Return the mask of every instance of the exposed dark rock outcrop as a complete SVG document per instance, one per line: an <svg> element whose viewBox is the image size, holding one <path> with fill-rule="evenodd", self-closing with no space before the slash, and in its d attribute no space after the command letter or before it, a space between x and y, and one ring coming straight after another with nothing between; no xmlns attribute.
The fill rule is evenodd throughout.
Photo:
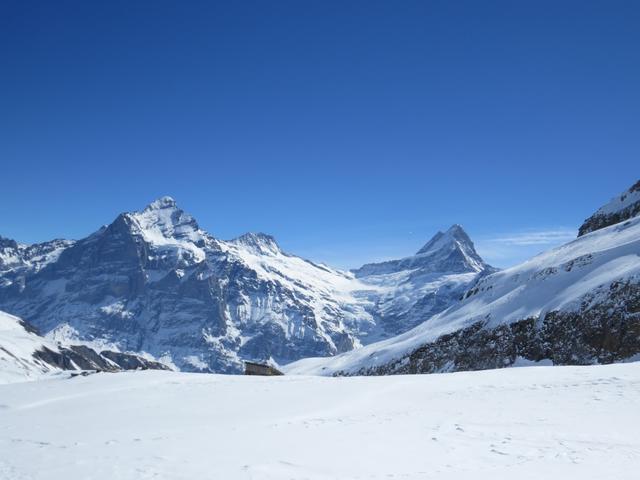
<svg viewBox="0 0 640 480"><path fill-rule="evenodd" d="M609 286L605 301L596 301L606 292L596 291L584 298L579 309L573 312L552 311L545 314L542 319L530 318L488 329L487 322L478 322L468 327L440 337L435 341L419 347L409 354L385 365L361 369L351 375L379 375L429 373L499 368L511 366L520 358L534 362L549 360L555 365L572 365L605 364L622 361L640 353L640 285L632 282L615 282ZM345 372L336 372L336 376L345 375Z"/></svg>
<svg viewBox="0 0 640 480"><path fill-rule="evenodd" d="M105 372L116 372L126 370L145 370L149 369L158 370L172 370L165 365L158 362L148 360L137 355L111 351L103 351L99 353L89 347L82 345L74 345L66 347L58 347L57 351L45 346L35 352L34 357L52 366L65 370L93 370Z"/></svg>
<svg viewBox="0 0 640 480"><path fill-rule="evenodd" d="M110 351L106 350L99 353L88 345L62 345L42 337L37 330L26 321L0 310L0 372L10 381L37 378L43 375L61 370L78 371L118 372L125 370L155 369L162 370L171 370L168 366L158 362L149 360L136 354Z"/></svg>
<svg viewBox="0 0 640 480"><path fill-rule="evenodd" d="M137 355L111 351L103 351L99 354L103 357L106 358L124 370L145 370L149 369L158 370L172 370L162 363L149 360Z"/></svg>
<svg viewBox="0 0 640 480"><path fill-rule="evenodd" d="M579 229L578 237L586 234L621 222L640 214L640 181L639 181L618 197L614 198L611 202L599 210L585 221Z"/></svg>

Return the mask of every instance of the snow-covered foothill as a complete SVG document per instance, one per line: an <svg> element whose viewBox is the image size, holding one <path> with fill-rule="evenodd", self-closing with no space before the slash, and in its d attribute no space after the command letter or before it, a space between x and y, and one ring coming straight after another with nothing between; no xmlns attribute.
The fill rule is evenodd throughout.
<svg viewBox="0 0 640 480"><path fill-rule="evenodd" d="M49 374L61 371L58 367L53 366L34 356L35 352L47 347L55 350L56 346L48 342L34 332L19 318L0 311L0 384L37 379Z"/></svg>
<svg viewBox="0 0 640 480"><path fill-rule="evenodd" d="M148 356L120 352L116 350L95 349L95 345L60 343L49 338L43 338L28 324L18 317L0 311L0 384L39 380L68 371L77 371L81 370L115 372L125 370L150 369L169 370L169 367Z"/></svg>

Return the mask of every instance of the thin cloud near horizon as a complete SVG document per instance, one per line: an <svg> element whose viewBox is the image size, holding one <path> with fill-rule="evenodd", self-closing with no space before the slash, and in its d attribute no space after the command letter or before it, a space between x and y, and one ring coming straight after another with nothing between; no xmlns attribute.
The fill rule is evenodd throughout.
<svg viewBox="0 0 640 480"><path fill-rule="evenodd" d="M518 264L545 250L561 245L576 238L577 230L573 228L557 227L546 229L529 229L484 236L479 237L475 243L478 252L486 262L504 268Z"/></svg>
<svg viewBox="0 0 640 480"><path fill-rule="evenodd" d="M525 229L481 235L469 234L479 254L487 263L500 268L507 268L527 260L541 252L568 242L576 238L577 230L573 228L563 227L553 227L544 229ZM385 249L378 245L375 252L360 248L348 253L343 251L338 252L334 249L305 249L297 254L317 263L323 263L332 267L347 270L359 267L367 263L375 263L402 258L414 254L417 249L412 252L412 247L387 244Z"/></svg>
<svg viewBox="0 0 640 480"><path fill-rule="evenodd" d="M533 230L528 230L503 234L481 238L481 241L492 243L501 244L522 246L535 245L545 245L560 242L564 242L577 237L577 230L573 228L553 228L555 229Z"/></svg>

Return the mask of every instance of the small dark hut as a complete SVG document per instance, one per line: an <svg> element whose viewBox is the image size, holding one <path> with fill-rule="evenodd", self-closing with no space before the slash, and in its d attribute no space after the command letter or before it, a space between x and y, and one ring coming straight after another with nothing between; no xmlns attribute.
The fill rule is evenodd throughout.
<svg viewBox="0 0 640 480"><path fill-rule="evenodd" d="M258 363L254 362L245 361L245 375L275 376L283 375L283 373L271 365Z"/></svg>

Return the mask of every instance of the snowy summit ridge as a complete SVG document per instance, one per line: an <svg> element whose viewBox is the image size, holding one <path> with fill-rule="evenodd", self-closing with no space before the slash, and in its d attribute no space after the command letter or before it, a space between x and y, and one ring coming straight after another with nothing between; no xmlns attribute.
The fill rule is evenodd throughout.
<svg viewBox="0 0 640 480"><path fill-rule="evenodd" d="M275 238L271 235L259 232L248 232L230 241L232 243L250 248L259 253L269 255L277 254L282 252Z"/></svg>

